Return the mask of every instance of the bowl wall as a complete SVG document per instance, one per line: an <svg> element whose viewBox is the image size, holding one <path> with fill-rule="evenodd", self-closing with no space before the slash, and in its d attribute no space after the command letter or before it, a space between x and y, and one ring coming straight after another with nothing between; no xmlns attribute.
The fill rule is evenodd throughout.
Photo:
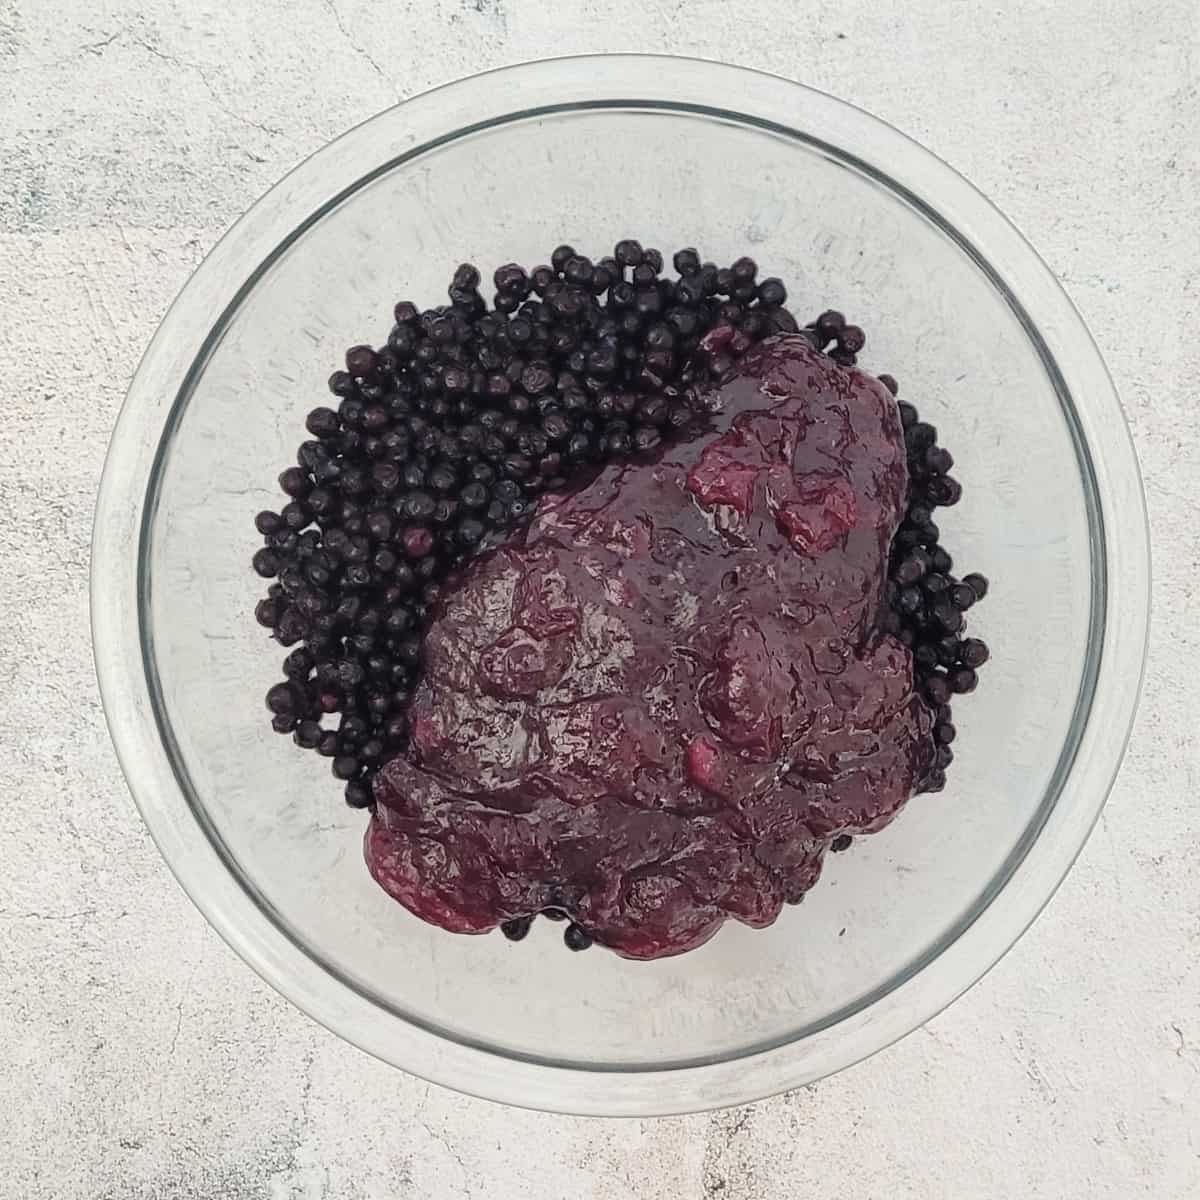
<svg viewBox="0 0 1200 1200"><path fill-rule="evenodd" d="M489 101L492 119L454 124L475 81L454 85L443 117L429 97L382 116L324 152L273 191L208 265L207 291L192 284L139 375L146 425L133 430L127 411L114 450L97 532L97 555L121 553L122 489L137 508L137 610L96 619L102 682L127 772L169 860L227 937L289 995L362 1045L437 1079L509 1100L584 1110L651 1111L733 1101L853 1060L934 1012L1003 951L994 934L936 986L872 1021L1003 897L1063 796L1096 694L1114 569L1101 496L1111 470L1088 450L1089 424L1116 410L1112 394L1078 397L1049 342L1075 338L1094 357L1080 326L1043 333L1026 310L1016 265L988 260L963 229L931 207L944 176L999 229L1009 228L943 166L870 118L793 85L707 64L598 63L595 100L582 76L556 90L549 63L504 72ZM890 828L829 859L820 885L766 932L729 925L702 950L649 965L562 950L561 927L539 922L527 942L450 936L415 919L373 885L361 858L364 815L346 810L325 762L271 733L261 696L278 677L281 651L252 620L262 583L249 572L255 511L282 503L274 480L304 437L303 414L329 399L323 383L349 344L385 340L395 299L437 304L457 263L541 262L563 240L596 257L625 235L670 251L689 244L719 262L747 253L789 285L789 307L803 320L838 307L868 331L863 368L892 374L954 454L965 500L939 520L959 572L982 570L994 587L968 623L994 650L978 692L956 704L957 754L945 793L916 797ZM1093 789L1066 823L1074 840L1027 878L1021 909L1000 923L1012 940L1065 870L1101 802ZM697 102L712 71L749 81L744 113L710 109ZM786 1048L790 1068L743 1085L736 1072ZM140 663L104 666L135 620ZM138 702L114 713L118 673L138 681ZM1087 359L1074 378L1106 385L1098 360ZM125 578L109 558L97 583L118 587ZM797 98L794 125L776 118L783 95ZM1136 690L1139 656L1126 654L1126 688ZM559 105L537 101L575 90L582 97ZM1058 292L1048 313L1073 316ZM153 741L144 778L135 759ZM625 95L608 73L626 71ZM167 768L176 792L160 795Z"/></svg>

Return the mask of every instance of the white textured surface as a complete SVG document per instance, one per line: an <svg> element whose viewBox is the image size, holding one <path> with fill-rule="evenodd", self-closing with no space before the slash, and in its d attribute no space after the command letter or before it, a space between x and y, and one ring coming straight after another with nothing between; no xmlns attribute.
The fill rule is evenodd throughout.
<svg viewBox="0 0 1200 1200"><path fill-rule="evenodd" d="M902 0L860 6L796 5L787 0L397 0L273 0L251 5L0 0L0 646L0 755L6 764L0 832L0 1197L103 1200L451 1197L758 1200L817 1192L847 1198L1181 1199L1200 1195L1200 661L1197 384L1200 379L1200 10L1192 0L1017 0L991 5ZM622 49L693 53L763 66L854 100L919 138L976 182L1030 236L1079 304L1115 374L1146 474L1156 557L1156 626L1146 690L1132 749L1101 824L1049 911L995 971L942 1017L864 1065L791 1095L729 1113L655 1122L593 1122L512 1111L431 1088L356 1053L291 1009L226 950L177 888L142 830L110 749L92 677L87 622L88 525L106 439L127 381L164 308L220 232L284 171L345 127L408 94L476 69L549 53Z"/></svg>

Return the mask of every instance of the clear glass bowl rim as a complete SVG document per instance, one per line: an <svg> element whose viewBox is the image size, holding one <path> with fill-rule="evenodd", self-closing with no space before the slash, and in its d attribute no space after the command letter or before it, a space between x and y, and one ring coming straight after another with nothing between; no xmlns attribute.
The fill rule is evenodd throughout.
<svg viewBox="0 0 1200 1200"><path fill-rule="evenodd" d="M110 444L96 509L91 592L93 642L103 706L124 774L153 839L186 892L231 947L273 987L333 1032L395 1066L466 1093L527 1107L583 1114L641 1116L693 1111L750 1101L813 1081L867 1057L927 1021L981 977L1034 920L1068 871L1098 816L1124 754L1140 690L1149 620L1150 560L1144 496L1133 446L1110 378L1085 325L1050 271L1013 226L970 184L925 148L868 113L804 85L746 68L702 60L649 55L594 55L529 62L458 80L381 112L311 155L257 202L200 264L163 319L132 381ZM157 499L158 468L182 410L225 323L266 267L323 214L370 180L436 144L535 114L606 107L682 110L769 129L820 149L883 183L944 229L1009 302L1041 357L1071 424L1092 509L1093 625L1084 685L1057 792L1043 802L1040 822L1014 851L1008 876L915 968L867 1002L816 1032L745 1057L656 1070L585 1070L506 1056L484 1047L447 1039L375 1004L321 967L233 875L192 806L163 737L143 616L144 551ZM737 96L736 111L711 105L711 96Z"/></svg>

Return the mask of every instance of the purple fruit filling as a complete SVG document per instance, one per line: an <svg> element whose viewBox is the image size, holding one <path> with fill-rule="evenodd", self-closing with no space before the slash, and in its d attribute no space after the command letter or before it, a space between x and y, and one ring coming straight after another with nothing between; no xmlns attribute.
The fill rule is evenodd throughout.
<svg viewBox="0 0 1200 1200"><path fill-rule="evenodd" d="M706 941L729 916L756 927L768 924L814 884L833 840L885 826L935 767L934 713L915 693L911 651L883 628L889 548L906 510L908 475L900 415L889 391L867 374L835 364L803 337L783 335L745 353L733 378L704 397L712 413L704 431L668 446L652 464L611 463L581 487L543 497L530 523L500 546L476 556L446 589L426 637L423 676L409 706L411 743L379 772L365 854L375 879L412 912L450 930L478 933L550 908L564 912L591 938L631 958L652 958L686 951Z"/></svg>

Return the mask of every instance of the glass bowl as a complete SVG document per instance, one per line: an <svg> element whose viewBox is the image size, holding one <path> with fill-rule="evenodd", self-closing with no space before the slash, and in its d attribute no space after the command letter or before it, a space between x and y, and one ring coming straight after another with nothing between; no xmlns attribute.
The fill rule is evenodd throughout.
<svg viewBox="0 0 1200 1200"><path fill-rule="evenodd" d="M1136 707L1147 625L1149 570L1143 499L1134 455L1112 385L1080 318L1037 255L983 197L934 156L875 118L818 92L756 72L694 60L615 55L532 63L456 82L382 113L320 151L268 192L213 250L170 309L138 370L113 437L97 509L93 573L94 646L106 711L127 779L154 838L185 889L238 954L298 1006L359 1047L424 1078L500 1101L567 1112L642 1115L702 1109L760 1098L848 1066L926 1021L988 969L1040 911L1081 847L1114 777ZM943 520L944 540L961 565L987 573L994 588L971 625L995 650L978 692L955 710L961 733L947 790L916 798L890 828L829 859L820 885L765 932L729 924L701 950L652 964L564 951L560 927L539 921L527 942L449 935L412 917L371 882L361 856L364 814L346 809L324 761L270 732L262 694L278 677L281 652L251 617L263 584L249 571L255 511L280 503L275 478L305 436L301 422L349 344L384 341L397 297L437 303L457 263L541 262L560 240L599 256L623 235L727 262L744 251L787 281L797 316L836 306L869 330L865 369L892 372L955 454L966 500Z"/></svg>

